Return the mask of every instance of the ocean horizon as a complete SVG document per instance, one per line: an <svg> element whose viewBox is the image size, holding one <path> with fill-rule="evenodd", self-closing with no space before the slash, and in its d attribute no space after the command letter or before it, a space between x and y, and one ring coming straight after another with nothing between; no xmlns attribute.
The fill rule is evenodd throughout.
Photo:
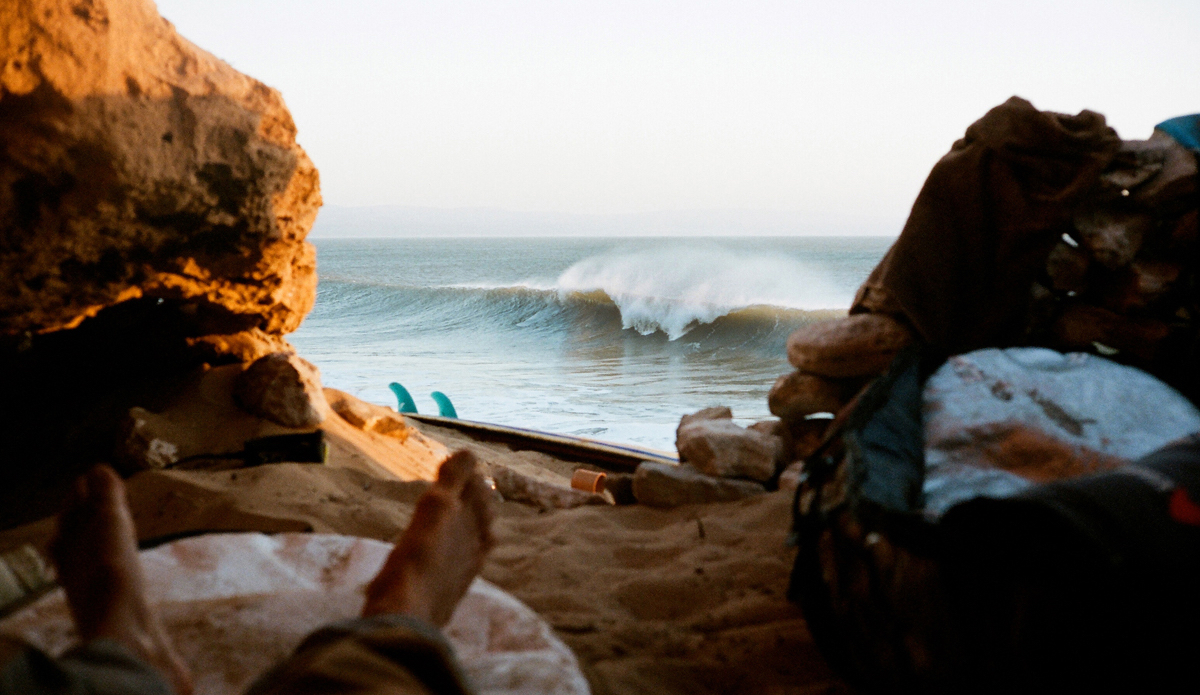
<svg viewBox="0 0 1200 695"><path fill-rule="evenodd" d="M324 384L374 403L397 406L388 384L396 380L412 393L421 413L438 413L430 392L445 392L463 418L671 450L679 417L704 407L727 405L742 424L770 418L765 397L776 377L790 370L785 353L786 336L803 324L840 315L848 308L855 291L895 239L891 237L704 237L521 237L317 239L319 286L315 308L289 340L322 370Z"/></svg>

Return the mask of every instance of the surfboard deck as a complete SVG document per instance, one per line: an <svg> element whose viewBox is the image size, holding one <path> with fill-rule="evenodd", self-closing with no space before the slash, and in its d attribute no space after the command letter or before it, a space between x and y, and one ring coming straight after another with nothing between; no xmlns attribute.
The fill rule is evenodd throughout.
<svg viewBox="0 0 1200 695"><path fill-rule="evenodd" d="M405 417L420 423L457 430L478 440L503 443L518 449L538 451L571 460L575 460L618 472L631 472L643 461L678 463L678 457L672 453L633 445L599 441L587 438L517 427L423 414L403 413Z"/></svg>

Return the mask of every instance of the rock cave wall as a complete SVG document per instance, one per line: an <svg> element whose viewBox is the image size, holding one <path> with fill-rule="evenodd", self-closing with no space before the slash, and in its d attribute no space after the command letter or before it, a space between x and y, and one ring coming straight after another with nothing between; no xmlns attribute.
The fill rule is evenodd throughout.
<svg viewBox="0 0 1200 695"><path fill-rule="evenodd" d="M56 508L66 481L84 466L109 458L128 408L169 401L173 387L202 364L245 362L288 347L283 336L296 329L315 301L316 249L304 240L321 204L317 170L297 143L295 126L279 92L245 75L181 37L149 0L10 0L0 5L0 380L8 406L0 428L8 455L0 466L0 526L27 520Z"/></svg>

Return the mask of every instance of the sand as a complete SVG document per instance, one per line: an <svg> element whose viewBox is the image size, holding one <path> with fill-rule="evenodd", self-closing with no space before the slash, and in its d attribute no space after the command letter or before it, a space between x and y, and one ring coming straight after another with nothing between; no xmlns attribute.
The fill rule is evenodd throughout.
<svg viewBox="0 0 1200 695"><path fill-rule="evenodd" d="M544 512L516 502L499 502L495 532L498 542L481 575L540 613L575 653L594 693L837 693L850 691L832 675L815 647L800 613L784 596L793 552L785 543L790 521L790 494L778 492L736 502L689 506L666 510L639 506L590 506ZM391 540L407 525L415 501L429 483L385 478L379 470L345 464L281 464L227 471L146 471L128 480L131 504L142 540L167 539L207 531L312 531ZM546 463L554 474L572 465L535 452L513 452L501 444L474 445L493 462L507 458L514 464ZM0 534L0 550L22 542L45 543L53 524L45 521ZM450 447L468 442L446 441Z"/></svg>

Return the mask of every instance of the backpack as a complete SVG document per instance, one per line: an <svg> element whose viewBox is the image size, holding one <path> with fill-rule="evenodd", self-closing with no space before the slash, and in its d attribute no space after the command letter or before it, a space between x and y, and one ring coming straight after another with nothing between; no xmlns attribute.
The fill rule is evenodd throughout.
<svg viewBox="0 0 1200 695"><path fill-rule="evenodd" d="M835 418L821 447L805 461L805 472L795 494L792 542L798 548L787 595L801 606L818 645L837 672L862 691L896 693L1149 692L1195 681L1194 665L1200 655L1200 499L1200 438L1184 439L1117 470L1037 485L1007 496L969 498L936 517L924 510L925 446L921 415L923 383L946 359L919 344L905 350Z"/></svg>

